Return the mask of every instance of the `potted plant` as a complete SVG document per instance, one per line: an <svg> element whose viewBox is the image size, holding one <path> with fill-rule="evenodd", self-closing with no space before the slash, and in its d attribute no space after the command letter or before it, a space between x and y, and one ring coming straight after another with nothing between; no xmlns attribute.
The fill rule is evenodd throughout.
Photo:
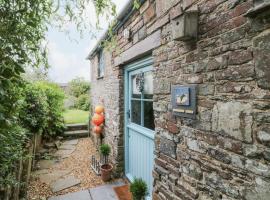
<svg viewBox="0 0 270 200"><path fill-rule="evenodd" d="M113 167L112 165L108 163L108 157L111 151L111 147L107 144L103 144L100 146L100 150L102 157L103 162L102 160L101 171L101 179L105 182L110 180Z"/></svg>
<svg viewBox="0 0 270 200"><path fill-rule="evenodd" d="M130 187L130 191L132 194L133 200L144 200L146 196L148 193L147 185L145 181L140 178L135 178L133 182L131 183Z"/></svg>

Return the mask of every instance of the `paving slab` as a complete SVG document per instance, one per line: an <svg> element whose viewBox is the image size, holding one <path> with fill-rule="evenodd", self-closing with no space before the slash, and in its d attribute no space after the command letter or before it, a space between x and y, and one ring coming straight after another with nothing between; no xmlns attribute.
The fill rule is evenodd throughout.
<svg viewBox="0 0 270 200"><path fill-rule="evenodd" d="M64 195L57 196L49 198L48 200L92 200L91 196L90 195L88 190L84 190L82 191L71 193Z"/></svg>
<svg viewBox="0 0 270 200"><path fill-rule="evenodd" d="M71 175L72 176L68 176L64 178L59 179L53 183L51 184L50 185L51 188L53 192L57 192L71 187L76 185L80 184L80 180Z"/></svg>
<svg viewBox="0 0 270 200"><path fill-rule="evenodd" d="M78 139L72 139L74 140L70 140L63 142L63 145L77 145L78 141Z"/></svg>
<svg viewBox="0 0 270 200"><path fill-rule="evenodd" d="M60 146L59 149L60 150L75 150L76 149L76 145L66 144L64 144Z"/></svg>
<svg viewBox="0 0 270 200"><path fill-rule="evenodd" d="M53 168L53 167L56 163L56 161L54 160L40 160L37 164L37 165L39 168L40 169L46 169Z"/></svg>
<svg viewBox="0 0 270 200"><path fill-rule="evenodd" d="M118 198L113 188L117 186L121 186L125 184L124 182L120 181L121 182L117 182L101 186L97 186L99 187L89 189L90 194L93 200L118 200Z"/></svg>
<svg viewBox="0 0 270 200"><path fill-rule="evenodd" d="M46 174L50 173L50 170L48 169L40 169L42 170L37 170L32 172L33 177L34 176L38 176L42 174Z"/></svg>
<svg viewBox="0 0 270 200"><path fill-rule="evenodd" d="M67 158L68 157L74 152L75 148L72 150L60 150L56 151L55 155L62 158Z"/></svg>
<svg viewBox="0 0 270 200"><path fill-rule="evenodd" d="M55 182L59 179L65 175L66 175L70 174L72 170L53 170L52 172L45 174L41 174L38 176L40 179L40 181L49 185L54 182Z"/></svg>

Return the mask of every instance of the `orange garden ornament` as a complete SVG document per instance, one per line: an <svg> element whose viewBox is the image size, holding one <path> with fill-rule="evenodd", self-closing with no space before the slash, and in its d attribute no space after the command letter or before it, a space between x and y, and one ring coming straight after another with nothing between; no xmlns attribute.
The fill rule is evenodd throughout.
<svg viewBox="0 0 270 200"><path fill-rule="evenodd" d="M92 118L92 121L94 125L99 126L104 122L104 116L102 114L98 114L96 112Z"/></svg>
<svg viewBox="0 0 270 200"><path fill-rule="evenodd" d="M95 125L93 129L93 132L97 134L97 135L101 135L103 127L102 126L103 123L105 119L103 114L104 112L104 107L100 105L99 105L95 107L95 113L92 118L92 123Z"/></svg>
<svg viewBox="0 0 270 200"><path fill-rule="evenodd" d="M102 130L102 127L100 126L94 126L93 131L97 134L101 134Z"/></svg>
<svg viewBox="0 0 270 200"><path fill-rule="evenodd" d="M104 107L100 105L99 105L95 107L95 113L100 114L104 112Z"/></svg>

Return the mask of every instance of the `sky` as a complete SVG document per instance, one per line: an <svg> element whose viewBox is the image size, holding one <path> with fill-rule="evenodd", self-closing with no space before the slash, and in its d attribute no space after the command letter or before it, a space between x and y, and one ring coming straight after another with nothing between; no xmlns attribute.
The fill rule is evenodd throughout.
<svg viewBox="0 0 270 200"><path fill-rule="evenodd" d="M84 77L85 79L90 81L90 61L85 59L96 43L99 38L106 29L109 23L105 20L101 20L100 25L103 29L103 30L99 32L96 38L92 38L85 33L83 38L81 38L74 25L68 25L69 34L60 31L56 28L49 28L46 38L48 43L48 49L49 55L48 57L50 66L49 73L49 78L53 81L59 83L66 83L73 79L77 77ZM91 20L91 24L95 24L97 20L95 13L94 6L89 4L88 12ZM117 5L117 13L123 8L127 1L128 0L111 0Z"/></svg>

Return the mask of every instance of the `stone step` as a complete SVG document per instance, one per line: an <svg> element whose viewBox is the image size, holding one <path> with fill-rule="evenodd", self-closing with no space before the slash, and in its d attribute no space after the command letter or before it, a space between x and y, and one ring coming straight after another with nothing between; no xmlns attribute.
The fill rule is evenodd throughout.
<svg viewBox="0 0 270 200"><path fill-rule="evenodd" d="M89 133L88 134L88 130L74 130L72 131L65 131L63 136L66 138L77 138L88 137Z"/></svg>
<svg viewBox="0 0 270 200"><path fill-rule="evenodd" d="M85 130L88 130L88 125L83 123L79 123L81 124L66 124L66 130L69 131Z"/></svg>

